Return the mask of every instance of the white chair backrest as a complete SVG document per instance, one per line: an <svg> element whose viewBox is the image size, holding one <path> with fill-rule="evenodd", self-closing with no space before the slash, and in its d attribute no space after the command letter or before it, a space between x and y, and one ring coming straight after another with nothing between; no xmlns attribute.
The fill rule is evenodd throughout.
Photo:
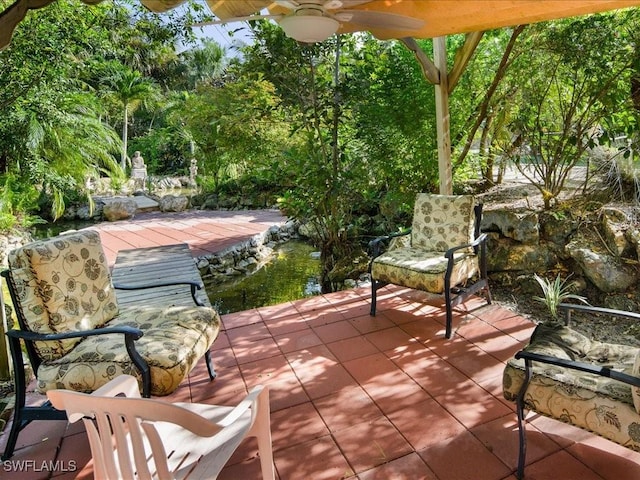
<svg viewBox="0 0 640 480"><path fill-rule="evenodd" d="M183 478L199 470L207 469L207 478L215 478L243 439L247 436L257 436L262 455L266 457L263 465L263 476L270 479L274 477L271 453L268 395L264 387L255 387L236 408L201 404L173 404L160 400L140 398L137 381L133 376L121 375L91 395L65 390L52 390L46 393L55 408L66 410L70 423L83 418L94 462L94 475L96 479L164 479ZM262 452L263 447L268 448L268 452Z"/></svg>

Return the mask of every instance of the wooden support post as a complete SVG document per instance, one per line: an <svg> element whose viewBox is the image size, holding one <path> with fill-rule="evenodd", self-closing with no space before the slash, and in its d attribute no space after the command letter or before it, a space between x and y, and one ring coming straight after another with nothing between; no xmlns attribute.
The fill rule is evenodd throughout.
<svg viewBox="0 0 640 480"><path fill-rule="evenodd" d="M448 73L446 47L446 37L438 37L433 39L434 59L435 65L439 71L440 82L435 87L436 124L437 128L438 154L439 176L439 193L449 195L453 193L452 184L451 151L450 138L449 95L448 78Z"/></svg>

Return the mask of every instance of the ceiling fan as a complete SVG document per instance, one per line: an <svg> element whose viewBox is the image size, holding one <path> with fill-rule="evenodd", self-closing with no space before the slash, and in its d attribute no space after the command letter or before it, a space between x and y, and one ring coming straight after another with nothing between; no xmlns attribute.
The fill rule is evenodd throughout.
<svg viewBox="0 0 640 480"><path fill-rule="evenodd" d="M195 24L194 26L214 25L232 22L262 19L274 19L283 29L286 35L296 40L307 43L321 42L337 32L341 25L349 26L349 31L366 30L371 28L379 29L418 30L424 25L424 21L416 18L386 12L357 10L349 8L368 3L373 0L274 0L270 9L278 13L266 15L251 15Z"/></svg>

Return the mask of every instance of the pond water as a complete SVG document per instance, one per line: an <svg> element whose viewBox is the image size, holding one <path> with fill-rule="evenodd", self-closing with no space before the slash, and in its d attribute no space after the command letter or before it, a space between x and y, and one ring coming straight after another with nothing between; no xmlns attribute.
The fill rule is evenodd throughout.
<svg viewBox="0 0 640 480"><path fill-rule="evenodd" d="M319 279L320 264L318 259L311 255L315 250L313 246L300 241L288 241L275 248L273 257L265 266L250 275L241 277L219 284L214 285L205 281L205 287L211 303L223 314L247 310L257 307L278 304L320 294L321 290Z"/></svg>

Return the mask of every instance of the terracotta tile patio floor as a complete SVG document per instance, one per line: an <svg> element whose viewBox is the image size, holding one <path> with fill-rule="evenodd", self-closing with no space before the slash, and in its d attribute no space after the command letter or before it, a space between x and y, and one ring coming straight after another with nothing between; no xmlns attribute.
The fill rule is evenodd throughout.
<svg viewBox="0 0 640 480"><path fill-rule="evenodd" d="M514 479L518 440L514 407L500 395L503 363L526 343L534 324L497 304L487 305L481 300L471 300L459 308L454 318L455 334L451 340L444 339L444 311L439 299L394 286L381 291L377 317L369 317L369 291L365 287L222 316L223 330L211 349L219 377L210 383L202 361L178 390L164 400L236 404L254 384L267 384L270 389L274 462L279 480L317 480L349 477L364 480L398 479L483 480ZM623 480L640 478L640 454L570 426L531 414L529 418L527 479ZM85 432L80 424L35 421L19 434L17 451L11 461L0 463L0 478L23 479L65 478L92 479L91 459ZM256 440L248 440L239 448L219 478L239 480L260 479ZM5 440L0 435L0 450Z"/></svg>

